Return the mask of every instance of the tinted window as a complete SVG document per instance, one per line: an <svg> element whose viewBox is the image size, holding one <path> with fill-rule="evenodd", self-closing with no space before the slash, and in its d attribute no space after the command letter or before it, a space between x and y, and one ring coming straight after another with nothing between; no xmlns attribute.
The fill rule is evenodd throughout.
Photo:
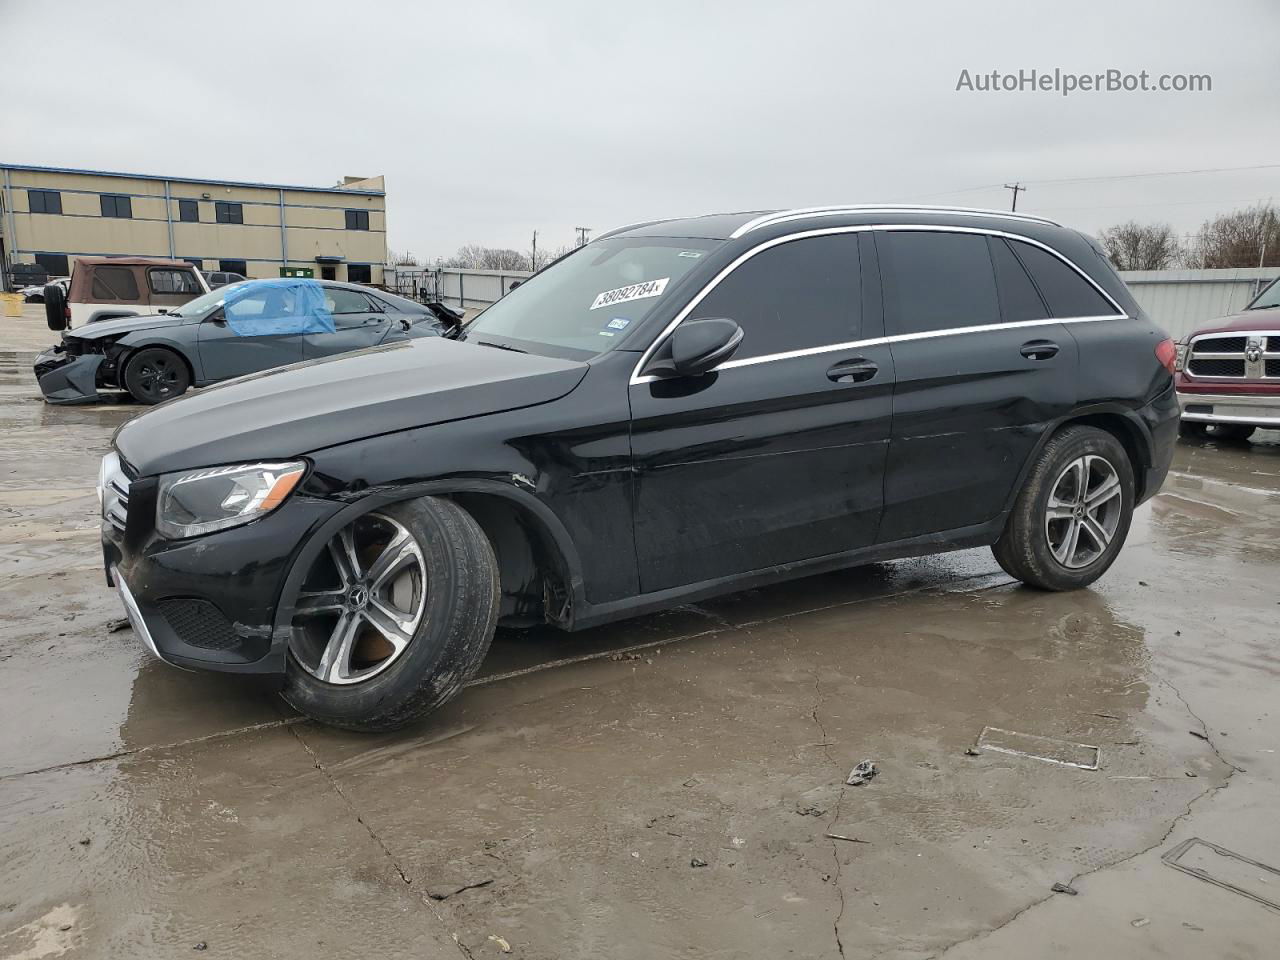
<svg viewBox="0 0 1280 960"><path fill-rule="evenodd" d="M1065 318L1115 315L1117 309L1073 268L1056 256L1038 247L1013 240L1012 245L1019 258L1026 266L1049 307L1053 317Z"/></svg>
<svg viewBox="0 0 1280 960"><path fill-rule="evenodd" d="M349 264L347 273L349 281L355 283L363 283L367 284L371 282L371 266L367 264Z"/></svg>
<svg viewBox="0 0 1280 960"><path fill-rule="evenodd" d="M327 308L331 314L369 313L371 309L368 299L361 293L340 288L324 288L324 294Z"/></svg>
<svg viewBox="0 0 1280 960"><path fill-rule="evenodd" d="M203 292L192 272L187 270L165 269L152 269L147 272L152 293L169 294L190 294L195 295Z"/></svg>
<svg viewBox="0 0 1280 960"><path fill-rule="evenodd" d="M346 229L351 230L369 230L369 216L368 211L362 210L345 210Z"/></svg>
<svg viewBox="0 0 1280 960"><path fill-rule="evenodd" d="M96 300L116 300L137 301L140 297L133 269L124 267L98 266L94 269L91 295Z"/></svg>
<svg viewBox="0 0 1280 960"><path fill-rule="evenodd" d="M744 330L744 340L734 359L741 359L848 342L858 338L861 325L861 286L857 234L842 234L791 241L763 251L742 264L720 283L689 313L690 318L728 317L736 321Z"/></svg>
<svg viewBox="0 0 1280 960"><path fill-rule="evenodd" d="M68 255L64 254L44 254L35 254L36 263L43 267L51 277L69 275Z"/></svg>
<svg viewBox="0 0 1280 960"><path fill-rule="evenodd" d="M29 211L33 213L62 214L61 196L59 191L28 190Z"/></svg>
<svg viewBox="0 0 1280 960"><path fill-rule="evenodd" d="M225 272L238 273L236 274L247 275L247 263L243 260L219 260L219 270Z"/></svg>
<svg viewBox="0 0 1280 960"><path fill-rule="evenodd" d="M215 217L217 223L243 224L243 207L241 203L221 202L215 202Z"/></svg>
<svg viewBox="0 0 1280 960"><path fill-rule="evenodd" d="M1002 238L989 237L991 254L994 262L1003 321L1008 323L1044 319L1048 317L1049 313L1022 265Z"/></svg>
<svg viewBox="0 0 1280 960"><path fill-rule="evenodd" d="M997 323L1000 318L993 268L986 237L978 234L892 231L879 234L876 248L881 251L891 334L906 334Z"/></svg>
<svg viewBox="0 0 1280 960"><path fill-rule="evenodd" d="M131 218L131 198L126 196L118 195L104 194L100 196L101 213L102 217L121 218Z"/></svg>
<svg viewBox="0 0 1280 960"><path fill-rule="evenodd" d="M183 222L199 222L199 213L198 202L195 200L184 200L179 200L179 208L180 220Z"/></svg>

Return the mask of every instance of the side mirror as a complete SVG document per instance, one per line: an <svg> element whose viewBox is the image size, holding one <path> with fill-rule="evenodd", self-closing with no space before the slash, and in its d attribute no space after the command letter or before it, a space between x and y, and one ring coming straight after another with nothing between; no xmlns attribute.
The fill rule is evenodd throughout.
<svg viewBox="0 0 1280 960"><path fill-rule="evenodd" d="M47 324L50 330L59 331L65 330L68 326L67 309L65 293L61 285L56 283L49 283L44 288L44 305Z"/></svg>
<svg viewBox="0 0 1280 960"><path fill-rule="evenodd" d="M649 366L647 372L661 376L690 377L707 373L731 357L743 341L745 333L734 320L725 317L685 321L677 327L654 363Z"/></svg>

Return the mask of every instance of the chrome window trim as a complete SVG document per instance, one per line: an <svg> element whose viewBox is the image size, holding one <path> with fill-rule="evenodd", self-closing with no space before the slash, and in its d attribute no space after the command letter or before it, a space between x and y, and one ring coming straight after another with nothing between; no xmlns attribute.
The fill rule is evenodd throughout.
<svg viewBox="0 0 1280 960"><path fill-rule="evenodd" d="M1011 323L985 324L934 331L922 331L847 342L728 361L714 368L721 370L845 349L967 333L1059 323L1125 319L1129 317L1112 296L1070 259L1048 245L1029 237L996 229L927 224L869 224L842 227L820 228L788 234L765 241L743 252L704 285L676 315L642 353L631 374L629 386L653 382L661 378L640 373L663 343L709 293L742 264L763 251L787 242L821 236L876 231L948 232L996 236L1037 246L1057 257L1077 272L1116 309L1116 314L1073 318L1049 318Z"/></svg>
<svg viewBox="0 0 1280 960"><path fill-rule="evenodd" d="M931 213L953 213L967 215L976 215L1056 226L1062 225L1042 217L981 208L904 204L860 204L799 208L776 211L756 217L737 228L728 239L737 239L751 231L766 226L814 216L834 216L847 213L870 213L915 211Z"/></svg>

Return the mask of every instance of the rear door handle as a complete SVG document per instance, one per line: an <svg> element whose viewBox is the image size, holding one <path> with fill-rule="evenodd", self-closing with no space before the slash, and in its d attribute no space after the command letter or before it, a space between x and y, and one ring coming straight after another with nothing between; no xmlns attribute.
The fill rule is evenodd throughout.
<svg viewBox="0 0 1280 960"><path fill-rule="evenodd" d="M1032 360L1046 360L1055 356L1060 350L1059 345L1051 341L1042 339L1029 341L1023 344L1020 350L1022 356Z"/></svg>
<svg viewBox="0 0 1280 960"><path fill-rule="evenodd" d="M878 365L871 361L864 358L859 357L838 362L827 371L828 380L839 383L864 382L873 378L878 373Z"/></svg>

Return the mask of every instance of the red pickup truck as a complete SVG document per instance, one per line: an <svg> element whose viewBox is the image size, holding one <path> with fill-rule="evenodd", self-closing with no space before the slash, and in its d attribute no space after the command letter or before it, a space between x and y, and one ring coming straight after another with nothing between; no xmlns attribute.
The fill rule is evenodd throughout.
<svg viewBox="0 0 1280 960"><path fill-rule="evenodd" d="M1246 440L1259 428L1280 429L1280 278L1263 290L1241 313L1217 319L1187 335L1177 347L1175 384L1181 408L1181 435L1191 437L1211 434L1225 439Z"/></svg>

